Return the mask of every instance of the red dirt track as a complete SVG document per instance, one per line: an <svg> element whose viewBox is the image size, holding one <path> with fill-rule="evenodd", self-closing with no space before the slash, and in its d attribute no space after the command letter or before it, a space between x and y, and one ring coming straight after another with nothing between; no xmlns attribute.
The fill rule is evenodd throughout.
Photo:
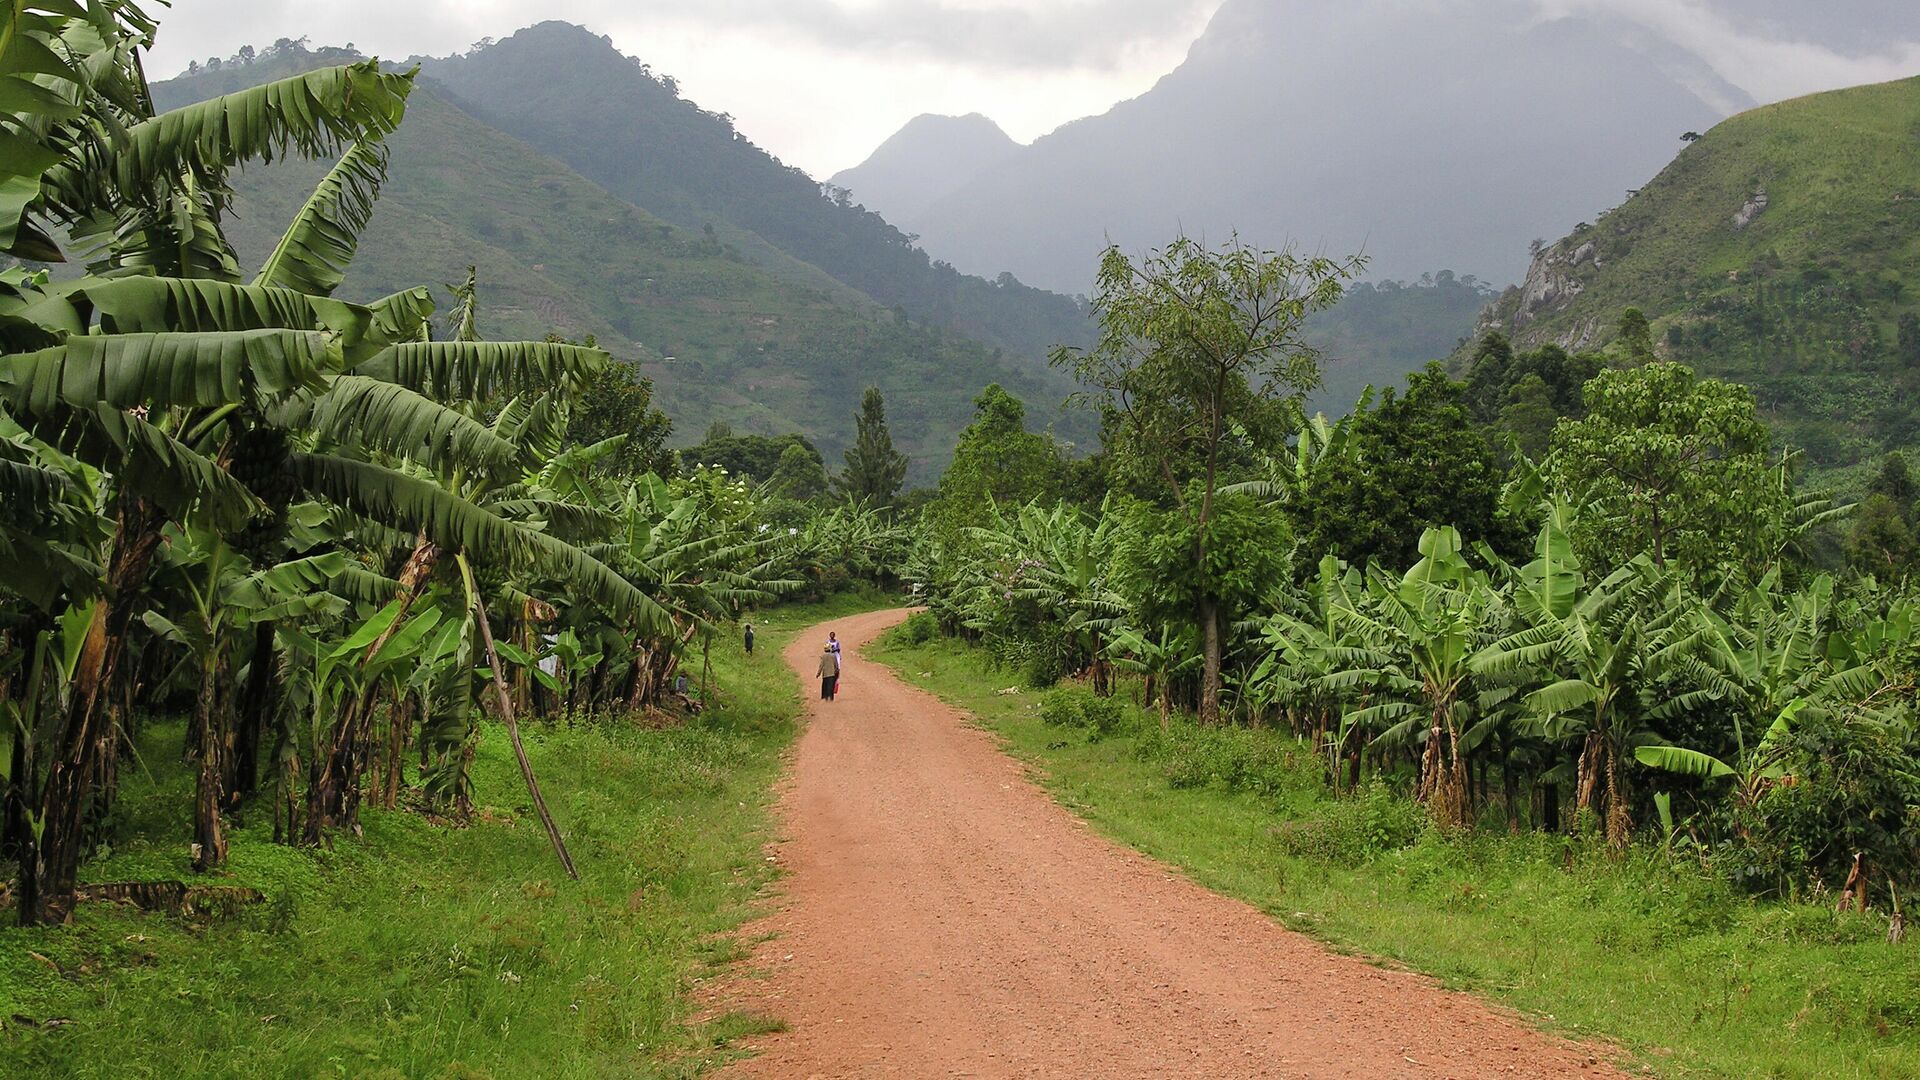
<svg viewBox="0 0 1920 1080"><path fill-rule="evenodd" d="M780 908L747 931L777 935L757 949L754 966L765 975L733 986L729 1004L782 1018L791 1030L756 1040L757 1056L734 1066L726 1075L801 1080L816 1077L1367 1077L1619 1077L1600 1051L1555 1040L1465 994L1330 952L1243 903L1208 892L1171 869L1102 838L1050 799L968 717L859 657L859 648L907 614L890 611L843 619L802 633L785 654L809 689L810 723L797 744L781 806L784 838L774 851L785 871ZM848 651L841 698L821 703L814 671L828 629L837 630Z"/></svg>

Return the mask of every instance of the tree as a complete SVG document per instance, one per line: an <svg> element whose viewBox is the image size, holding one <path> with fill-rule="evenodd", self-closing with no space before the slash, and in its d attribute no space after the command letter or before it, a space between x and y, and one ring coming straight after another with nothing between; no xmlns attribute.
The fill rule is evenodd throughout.
<svg viewBox="0 0 1920 1080"><path fill-rule="evenodd" d="M961 432L951 464L942 476L933 516L950 527L984 523L989 519L993 505L1020 505L1034 500L1058 497L1064 469L1059 448L1050 437L1026 430L1024 404L996 383L988 385L976 399L974 420Z"/></svg>
<svg viewBox="0 0 1920 1080"><path fill-rule="evenodd" d="M665 445L672 432L672 419L653 405L653 381L639 374L637 365L614 362L592 376L573 404L566 430L567 441L576 445L590 445L609 438L624 437L624 441L617 451L601 461L602 467L617 474L635 475L649 471L670 476L676 468L676 454Z"/></svg>
<svg viewBox="0 0 1920 1080"><path fill-rule="evenodd" d="M860 412L856 418L856 435L853 445L844 452L845 469L835 484L854 501L876 506L890 506L898 495L908 467L908 458L894 449L886 419L882 395L878 387L869 387L864 393Z"/></svg>
<svg viewBox="0 0 1920 1080"><path fill-rule="evenodd" d="M1063 348L1054 353L1053 364L1070 369L1085 388L1081 397L1101 412L1115 472L1124 483L1158 488L1159 498L1189 520L1187 559L1197 579L1204 580L1216 494L1230 460L1281 443L1294 404L1320 384L1319 353L1301 338L1307 316L1336 304L1347 281L1365 264L1359 257L1342 262L1253 249L1234 240L1217 252L1184 237L1136 263L1115 246L1102 257L1093 304L1100 334L1089 350ZM1191 616L1201 635L1203 658L1200 715L1204 723L1219 721L1223 624L1231 616L1216 593L1195 596Z"/></svg>
<svg viewBox="0 0 1920 1080"><path fill-rule="evenodd" d="M1651 324L1644 312L1635 307L1628 307L1623 312L1614 345L1624 356L1629 364L1642 365L1658 360L1658 356L1653 344Z"/></svg>
<svg viewBox="0 0 1920 1080"><path fill-rule="evenodd" d="M1570 540L1572 514L1565 504L1557 504L1536 541L1536 559L1520 571L1514 606L1527 627L1487 646L1474 655L1470 665L1477 674L1515 676L1540 685L1521 700L1534 732L1556 742L1575 736L1583 740L1574 776L1578 809L1600 811L1610 845L1623 851L1631 834L1631 801L1624 764L1643 732L1657 686L1688 655L1699 635L1695 604L1686 599L1676 575L1660 569L1643 553L1597 582L1590 582Z"/></svg>
<svg viewBox="0 0 1920 1080"><path fill-rule="evenodd" d="M818 498L827 491L828 482L823 463L817 453L809 453L809 448L796 442L787 444L772 474L766 482L768 489L775 497L805 502Z"/></svg>
<svg viewBox="0 0 1920 1080"><path fill-rule="evenodd" d="M1472 567L1463 555L1460 532L1450 526L1426 529L1418 538L1419 561L1398 579L1378 565L1370 569L1368 581L1369 609L1345 607L1335 609L1335 624L1360 630L1368 644L1341 650L1348 667L1328 677L1329 683L1380 688L1343 719L1343 726L1362 728L1389 720L1397 730L1381 739L1407 739L1416 731L1425 734L1418 793L1441 826L1458 830L1472 826L1464 701L1473 673L1470 662L1489 609L1496 603L1485 573Z"/></svg>
<svg viewBox="0 0 1920 1080"><path fill-rule="evenodd" d="M1434 364L1412 375L1404 397L1388 392L1378 407L1353 418L1347 453L1325 455L1307 474L1287 509L1304 551L1315 555L1330 553L1354 565L1407 566L1417 557L1416 544L1425 529L1455 525L1471 540L1497 541L1500 529L1496 516L1502 478L1483 428L1474 423L1463 402L1465 388Z"/></svg>
<svg viewBox="0 0 1920 1080"><path fill-rule="evenodd" d="M1514 385L1498 417L1498 429L1505 435L1511 436L1521 452L1531 459L1539 459L1546 454L1561 413L1554 406L1549 386L1539 374L1529 373Z"/></svg>
<svg viewBox="0 0 1920 1080"><path fill-rule="evenodd" d="M1477 344L1466 371L1464 398L1474 417L1483 424L1493 422L1508 397L1513 380L1511 370L1516 356L1507 335L1491 330Z"/></svg>
<svg viewBox="0 0 1920 1080"><path fill-rule="evenodd" d="M1700 377L1684 365L1659 361L1639 368L1605 371L1586 386L1587 417L1558 426L1546 471L1550 483L1563 498L1583 509L1575 536L1586 560L1599 566L1644 551L1658 567L1676 562L1697 578L1737 570L1754 574L1775 558L1785 538L1791 499L1778 471L1769 461L1770 437L1748 388Z"/></svg>

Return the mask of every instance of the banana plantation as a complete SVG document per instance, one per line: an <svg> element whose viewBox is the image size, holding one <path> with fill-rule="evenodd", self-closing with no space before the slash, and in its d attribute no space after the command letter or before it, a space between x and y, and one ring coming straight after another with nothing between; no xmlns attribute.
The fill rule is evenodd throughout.
<svg viewBox="0 0 1920 1080"><path fill-rule="evenodd" d="M569 874L575 868L520 741L520 720L693 706L700 651L747 606L811 589L831 573L881 574L899 532L872 512L839 507L772 530L749 483L706 469L672 480L607 467L626 435L581 444L566 434L585 387L614 361L588 344L484 340L481 286L469 276L442 313L425 284L362 305L337 299L386 174L385 139L402 121L414 77L367 62L311 72L174 111L155 113L139 57L155 25L135 3L10 5L0 30L0 250L19 261L0 275L0 732L7 788L0 856L18 870L10 896L23 924L64 922L75 904L77 873L108 820L141 723L162 713L189 717L182 752L196 770L190 842L195 870L213 871L227 855L222 819L244 807L272 814L276 839L315 846L357 826L362 808L412 801L456 818L472 808L470 765L483 712L505 726L556 857ZM261 266L242 267L222 231L232 169L289 155L335 159Z"/></svg>
<svg viewBox="0 0 1920 1080"><path fill-rule="evenodd" d="M916 543L908 574L945 631L980 642L1039 688L1077 678L1098 694L1130 694L1160 717L1196 713L1201 724L1281 728L1318 756L1336 793L1383 778L1423 806L1439 830L1592 832L1618 853L1638 838L1691 854L1753 891L1894 902L1920 878L1920 725L1913 708L1920 658L1909 564L1888 565L1849 501L1797 488L1798 458L1772 446L1749 392L1673 365L1610 354L1518 356L1492 338L1462 380L1434 367L1335 423L1301 409L1294 365L1314 359L1290 325L1315 307L1329 268L1280 255L1182 245L1135 265L1116 252L1102 274L1100 346L1057 358L1076 367L1103 419L1104 448L1090 470L1063 462L1039 496L966 512L979 485L1018 490L962 452ZM1546 415L1538 460L1475 403L1546 369L1566 373L1572 406ZM1915 497L1897 456L1873 482L1871 502Z"/></svg>

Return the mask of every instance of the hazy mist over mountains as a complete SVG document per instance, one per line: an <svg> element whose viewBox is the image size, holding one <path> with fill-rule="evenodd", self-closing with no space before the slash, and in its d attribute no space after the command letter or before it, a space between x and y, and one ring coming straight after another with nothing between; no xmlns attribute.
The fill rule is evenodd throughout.
<svg viewBox="0 0 1920 1080"><path fill-rule="evenodd" d="M1228 0L1182 65L1147 93L1098 116L1076 121L1010 154L949 152L951 132L979 130L981 123L917 119L863 164L832 179L919 241L930 253L974 274L1008 271L1029 283L1069 293L1088 289L1096 254L1108 239L1136 249L1184 232L1218 240L1234 229L1250 242L1372 256L1371 276L1404 278L1442 267L1496 281L1518 280L1526 267L1529 240L1557 235L1613 206L1673 157L1683 131L1703 130L1758 101L1719 70L1766 71L1770 58L1869 50L1920 39L1920 5L1877 0L1835 5L1776 0L1719 0L1694 6L1614 0L1485 0L1469 4L1405 0Z"/></svg>

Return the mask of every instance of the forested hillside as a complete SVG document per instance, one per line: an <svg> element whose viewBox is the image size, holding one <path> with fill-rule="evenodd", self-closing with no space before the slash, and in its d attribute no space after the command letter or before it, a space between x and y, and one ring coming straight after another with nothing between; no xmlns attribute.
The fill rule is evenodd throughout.
<svg viewBox="0 0 1920 1080"><path fill-rule="evenodd" d="M1920 432L1915 395L1920 389L1920 107L1920 78L1811 96L1749 111L1697 136L1667 168L1616 209L1537 252L1526 283L1507 292L1486 314L1485 327L1505 330L1523 348L1550 343L1576 350L1612 341L1628 308L1639 308L1651 321L1651 344L1661 355L1752 387L1767 418L1784 440L1804 448L1817 465L1840 466L1867 460L1885 449L1912 446Z"/></svg>
<svg viewBox="0 0 1920 1080"><path fill-rule="evenodd" d="M852 439L852 418L863 387L877 384L886 393L917 478L937 476L981 384L997 381L1018 389L1046 419L1056 416L1068 382L1036 358L1019 357L889 311L811 268L779 273L762 266L713 233L689 231L656 219L555 160L465 113L430 82L415 89L406 126L392 136L391 172L344 294L369 300L411 282L449 283L476 266L490 333L593 338L622 358L637 361L658 386L660 404L676 419L681 443L694 440L713 421L768 434L801 431L833 461ZM239 197L228 231L244 259L262 258L278 239L277 229L309 195L325 164L299 161L247 168L235 178ZM155 86L161 105L178 105L318 65L338 50L312 52L291 44Z"/></svg>
<svg viewBox="0 0 1920 1080"><path fill-rule="evenodd" d="M570 165L615 194L674 224L697 231L711 225L721 238L753 256L762 245L812 265L921 322L951 328L1023 356L1040 357L1055 344L1082 342L1090 332L1080 304L1000 275L993 281L961 274L915 247L913 239L845 197L831 198L814 179L756 147L725 114L708 111L679 95L676 81L617 51L610 41L571 23L544 22L462 56L426 61L425 72L477 115Z"/></svg>

